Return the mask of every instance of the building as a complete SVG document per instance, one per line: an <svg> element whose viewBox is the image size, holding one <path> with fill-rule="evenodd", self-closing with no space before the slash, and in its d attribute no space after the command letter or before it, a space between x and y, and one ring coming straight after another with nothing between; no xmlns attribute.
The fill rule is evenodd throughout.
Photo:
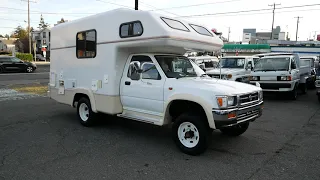
<svg viewBox="0 0 320 180"><path fill-rule="evenodd" d="M243 29L243 34L242 43L245 44L265 44L266 42L266 40L270 40L271 38L271 32L257 32L255 28L254 30L253 28L251 29ZM280 26L278 26L272 30L272 40L286 40L286 34L285 32L281 32L281 30Z"/></svg>
<svg viewBox="0 0 320 180"><path fill-rule="evenodd" d="M9 39L10 40L6 39L1 39L0 42L0 51L3 52L12 52L14 50L15 46L15 41L17 40Z"/></svg>
<svg viewBox="0 0 320 180"><path fill-rule="evenodd" d="M50 29L48 28L46 28L39 31L35 31L31 32L32 41L35 43L36 49L37 54L42 54L42 48L46 48L46 51L50 51L50 37L51 39Z"/></svg>

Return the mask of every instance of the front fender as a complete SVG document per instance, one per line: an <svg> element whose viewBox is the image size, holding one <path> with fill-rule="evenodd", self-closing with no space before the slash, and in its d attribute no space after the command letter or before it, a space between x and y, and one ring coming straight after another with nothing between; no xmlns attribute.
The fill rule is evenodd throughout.
<svg viewBox="0 0 320 180"><path fill-rule="evenodd" d="M171 96L170 96L164 105L165 113L165 117L164 119L168 121L171 120L167 117L169 117L169 108L171 104L174 100L185 100L194 102L198 104L202 107L205 112L210 128L215 129L215 125L212 113L212 107L211 103L207 100L206 100L201 97L192 95L193 94L175 94ZM164 124L170 123L168 122L164 122Z"/></svg>

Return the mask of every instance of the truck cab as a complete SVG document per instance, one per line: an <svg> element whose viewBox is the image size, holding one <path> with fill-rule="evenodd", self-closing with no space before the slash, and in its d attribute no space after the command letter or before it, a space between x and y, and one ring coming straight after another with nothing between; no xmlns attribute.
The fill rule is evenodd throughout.
<svg viewBox="0 0 320 180"><path fill-rule="evenodd" d="M206 72L210 77L221 79L229 80L233 81L249 83L249 79L251 72L254 67L255 62L259 59L258 57L246 56L225 56L220 59L218 66L218 68L211 70L210 70Z"/></svg>

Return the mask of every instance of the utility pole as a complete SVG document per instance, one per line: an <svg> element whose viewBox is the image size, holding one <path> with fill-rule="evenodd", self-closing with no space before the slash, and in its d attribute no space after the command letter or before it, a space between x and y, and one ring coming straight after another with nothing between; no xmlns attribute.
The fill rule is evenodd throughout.
<svg viewBox="0 0 320 180"><path fill-rule="evenodd" d="M299 22L300 18L303 18L299 16L294 18L297 18L297 22L296 33L296 42L298 39L298 32L299 24L300 20Z"/></svg>
<svg viewBox="0 0 320 180"><path fill-rule="evenodd" d="M230 34L231 30L230 32L230 27L228 27L228 43L230 38Z"/></svg>
<svg viewBox="0 0 320 180"><path fill-rule="evenodd" d="M29 52L31 55L32 50L31 52L31 42L30 27L30 2L33 2L29 0L21 0L23 1L27 1L28 5L28 23L27 32L29 44Z"/></svg>
<svg viewBox="0 0 320 180"><path fill-rule="evenodd" d="M270 38L272 41L273 37L273 33L274 21L275 13L275 9L277 5L281 5L282 4L277 4L273 3L272 5L268 5L268 6L272 6L273 8L273 14L272 25Z"/></svg>
<svg viewBox="0 0 320 180"><path fill-rule="evenodd" d="M138 10L138 0L135 0L135 10Z"/></svg>

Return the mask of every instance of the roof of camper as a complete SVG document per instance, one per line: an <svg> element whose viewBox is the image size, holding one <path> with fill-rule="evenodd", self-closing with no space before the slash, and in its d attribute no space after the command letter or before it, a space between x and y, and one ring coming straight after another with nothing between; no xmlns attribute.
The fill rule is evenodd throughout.
<svg viewBox="0 0 320 180"><path fill-rule="evenodd" d="M118 8L112 10L99 13L91 15L84 17L71 21L66 22L61 24L58 25L60 26L55 26L50 29L53 30L54 30L58 28L63 28L61 27L69 25L75 23L76 23L83 20L90 19L94 17L97 17L109 14L121 14L129 12L132 13L132 12L142 14L147 14L153 16L162 17L171 18L175 20L177 20L188 23L193 23L187 20L183 20L176 17L173 17L168 15L164 15L159 13L147 11L138 10L134 10L126 8ZM197 23L197 25L203 26L206 27L205 25ZM215 36L215 35L213 32L212 34Z"/></svg>

